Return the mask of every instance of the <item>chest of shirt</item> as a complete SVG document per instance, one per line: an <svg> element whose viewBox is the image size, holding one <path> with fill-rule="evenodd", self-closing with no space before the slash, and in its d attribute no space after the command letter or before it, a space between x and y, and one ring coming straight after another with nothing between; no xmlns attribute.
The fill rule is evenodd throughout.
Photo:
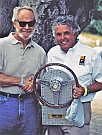
<svg viewBox="0 0 102 135"><path fill-rule="evenodd" d="M30 74L33 73L33 74L39 69L41 64L40 61L40 57L38 52L35 48L34 50L34 47L29 48L29 47L24 50L21 46L15 46L17 45L13 46L12 47L12 48L9 47L4 50L6 51L4 51L2 60L3 66L2 64L3 73L7 74L8 75L14 75L19 76L19 74L24 73L24 75Z"/></svg>
<svg viewBox="0 0 102 135"><path fill-rule="evenodd" d="M92 74L92 68L93 64L92 63L93 61L90 56L84 54L84 55L80 53L80 54L75 55L75 53L70 53L67 55L59 53L61 54L57 55L53 55L51 58L51 62L60 63L61 63L67 66L72 69L74 73L75 73L79 80L88 80L86 79L93 77L91 76Z"/></svg>

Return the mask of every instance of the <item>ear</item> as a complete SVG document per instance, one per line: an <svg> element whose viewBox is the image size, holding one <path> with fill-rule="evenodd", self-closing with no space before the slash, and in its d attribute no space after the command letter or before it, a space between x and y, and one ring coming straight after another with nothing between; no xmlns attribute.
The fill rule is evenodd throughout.
<svg viewBox="0 0 102 135"><path fill-rule="evenodd" d="M14 21L13 26L14 24L14 28L16 28L17 24L17 21Z"/></svg>

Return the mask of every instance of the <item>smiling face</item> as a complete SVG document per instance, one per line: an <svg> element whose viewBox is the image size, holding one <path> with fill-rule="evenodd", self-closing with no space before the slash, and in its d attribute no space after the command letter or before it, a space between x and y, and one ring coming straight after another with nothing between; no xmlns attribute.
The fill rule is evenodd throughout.
<svg viewBox="0 0 102 135"><path fill-rule="evenodd" d="M55 32L56 38L58 45L60 45L61 48L66 54L69 49L70 48L72 48L76 43L76 35L74 35L70 27L66 25L58 24L56 27Z"/></svg>
<svg viewBox="0 0 102 135"><path fill-rule="evenodd" d="M26 24L25 27L21 27L19 23L20 22L30 22L34 20L34 15L32 11L27 9L21 9L23 10L19 11L18 16L18 20L14 22L14 26L16 30L16 38L18 39L22 38L21 39L27 40L31 37L34 32L34 25L32 26L28 26L30 25Z"/></svg>

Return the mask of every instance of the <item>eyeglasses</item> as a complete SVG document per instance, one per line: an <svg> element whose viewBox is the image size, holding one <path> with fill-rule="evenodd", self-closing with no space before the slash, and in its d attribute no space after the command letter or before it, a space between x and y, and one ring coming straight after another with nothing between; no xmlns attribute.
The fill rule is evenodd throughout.
<svg viewBox="0 0 102 135"><path fill-rule="evenodd" d="M24 27L28 24L29 27L33 27L35 25L36 21L36 20L31 21L27 22L15 20L19 23L20 27Z"/></svg>

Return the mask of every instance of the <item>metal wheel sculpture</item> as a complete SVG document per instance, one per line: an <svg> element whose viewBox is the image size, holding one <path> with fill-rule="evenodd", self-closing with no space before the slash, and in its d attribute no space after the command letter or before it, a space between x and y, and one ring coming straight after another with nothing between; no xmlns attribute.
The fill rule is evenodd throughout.
<svg viewBox="0 0 102 135"><path fill-rule="evenodd" d="M51 63L47 64L41 67L36 73L34 77L34 82L33 80L34 87L34 91L38 101L40 101L42 104L51 108L63 108L69 105L70 105L73 100L72 92L73 93L72 86L71 88L71 92L72 90L71 94L70 99L65 103L60 104L59 101L60 92L61 92L64 87L67 88L68 88L68 85L73 85L73 83L78 87L79 87L78 80L74 72L67 66L63 64L57 63ZM42 89L44 89L45 93L47 93L49 89L51 93L52 92L55 99L54 98L54 103L50 103L45 99L44 98L43 94L40 95L37 89L36 88L36 80L38 76L39 74L40 76L41 71L44 70L49 67L53 67L51 66L58 66L62 67L67 70L65 71L71 72L69 73L73 76L74 80L71 80L71 79L67 73L63 71L58 69L58 70L55 69L51 70L47 70L49 71L45 73L43 77L40 81L41 85L43 85ZM46 89L45 87L47 87L47 91ZM49 95L48 100L50 97ZM64 94L66 94L65 92Z"/></svg>

